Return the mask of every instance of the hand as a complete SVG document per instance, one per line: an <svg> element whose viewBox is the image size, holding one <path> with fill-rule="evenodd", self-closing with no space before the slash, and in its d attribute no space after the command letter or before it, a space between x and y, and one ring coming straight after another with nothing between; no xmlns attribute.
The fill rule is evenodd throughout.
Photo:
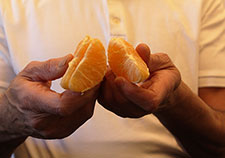
<svg viewBox="0 0 225 158"><path fill-rule="evenodd" d="M56 79L62 77L68 67L68 63L73 57L72 55L68 55L61 58L53 59L43 62L32 62L26 66L24 70L20 72L17 76L12 82L5 94L5 98L7 99L9 110L9 114L15 118L11 127L10 132L20 134L26 136L30 136L47 139L64 138L72 133L93 115L94 106L98 93L99 85L83 94L74 92L67 90L61 94L58 93L50 89L51 85L51 81Z"/></svg>
<svg viewBox="0 0 225 158"><path fill-rule="evenodd" d="M109 68L106 74L105 79L102 84L100 89L100 94L98 99L99 103L107 109L122 117L138 118L148 114L153 113L160 109L165 109L170 96L176 89L179 85L181 81L180 73L166 54L160 53L150 55L150 50L148 46L144 44L139 44L136 49L139 54L147 65L150 71L150 77L144 82L138 85L131 83L122 77L116 77L113 73Z"/></svg>

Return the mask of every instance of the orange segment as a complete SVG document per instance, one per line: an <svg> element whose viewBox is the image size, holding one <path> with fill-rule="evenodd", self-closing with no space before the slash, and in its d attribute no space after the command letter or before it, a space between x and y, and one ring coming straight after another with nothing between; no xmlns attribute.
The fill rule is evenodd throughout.
<svg viewBox="0 0 225 158"><path fill-rule="evenodd" d="M116 76L121 76L132 82L137 83L141 82L145 80L149 77L149 71L147 66L133 47L133 46L123 39L121 38L112 38L109 43L108 50L108 61L111 68L113 72Z"/></svg>
<svg viewBox="0 0 225 158"><path fill-rule="evenodd" d="M69 89L69 82L73 73L75 70L77 66L80 62L84 56L85 53L91 41L91 38L88 36L86 36L78 45L74 54L74 56L73 60L69 63L69 67L66 72L61 81L61 84L63 88L68 89Z"/></svg>
<svg viewBox="0 0 225 158"><path fill-rule="evenodd" d="M74 59L69 63L69 67L66 72L62 79L61 84L63 88L72 90L78 92L83 92L87 90L92 88L102 81L103 78L105 74L107 67L106 59L105 50L102 44L98 39L94 39L88 36L86 38L79 43L76 50L74 54Z"/></svg>

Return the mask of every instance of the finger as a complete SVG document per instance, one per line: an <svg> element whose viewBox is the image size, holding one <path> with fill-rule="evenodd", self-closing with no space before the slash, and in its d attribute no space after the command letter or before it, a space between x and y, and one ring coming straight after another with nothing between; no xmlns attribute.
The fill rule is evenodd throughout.
<svg viewBox="0 0 225 158"><path fill-rule="evenodd" d="M60 116L50 115L43 115L40 117L39 117L33 121L34 127L36 130L36 132L31 135L39 138L52 139L61 139L66 137L70 135L71 134L89 119L93 116L94 106L95 108L95 102L91 102L78 109L73 113L70 115L64 117Z"/></svg>
<svg viewBox="0 0 225 158"><path fill-rule="evenodd" d="M56 93L56 92L51 90L46 86L41 86L37 83L28 82L26 88L26 90L20 91L20 94L16 96L15 97L13 91L9 93L13 98L17 97L21 108L24 110L32 111L36 113L43 113L58 114L58 108L60 101L60 94ZM15 88L19 89L24 88L20 84Z"/></svg>
<svg viewBox="0 0 225 158"><path fill-rule="evenodd" d="M144 115L145 113L145 111L139 107L128 100L120 91L117 86L116 86L114 81L116 77L113 73L110 68L109 68L105 76L105 80L102 82L100 90L100 94L98 98L98 102L105 108L110 111L121 117L138 118Z"/></svg>
<svg viewBox="0 0 225 158"><path fill-rule="evenodd" d="M111 70L107 72L105 76L106 80L105 81L102 85L102 91L103 91L99 97L100 98L102 98L99 100L104 100L105 103L105 101L109 102L104 104L107 106L110 106L111 104L116 102L117 103L121 105L125 105L123 104L128 102L128 101L119 90L117 86L116 86L114 81L116 78L116 77ZM113 107L115 106L113 105L112 105Z"/></svg>
<svg viewBox="0 0 225 158"><path fill-rule="evenodd" d="M121 96L121 93L119 93L118 89L115 85L114 81L116 77L111 70L112 69L108 69L108 70L105 76L105 79L101 86L101 92L98 98L98 102L105 108L110 111L113 112L118 115L122 117L127 117L124 114L124 113L121 108L122 107L118 107L118 103L120 106L120 102L126 102L124 97Z"/></svg>
<svg viewBox="0 0 225 158"><path fill-rule="evenodd" d="M21 75L30 79L34 81L49 81L57 79L63 76L68 67L68 63L72 60L73 56L74 55L70 54L65 56L64 57L51 59L43 62L34 61L28 64L25 68L20 74Z"/></svg>
<svg viewBox="0 0 225 158"><path fill-rule="evenodd" d="M164 97L165 95L166 94L164 93L169 92L177 88L180 83L181 79L181 76L178 70L171 60L167 54L163 53L157 53L151 55L150 60L149 67L150 65L150 72L152 72L150 78L150 80L148 80L141 85L143 88L150 87L151 85L151 89L154 89L154 91L159 92L161 92ZM166 75L166 80L165 78ZM162 90L164 91L159 91ZM166 90L167 88L167 92Z"/></svg>
<svg viewBox="0 0 225 158"><path fill-rule="evenodd" d="M59 108L59 114L63 116L67 116L70 115L79 109L86 105L92 103L90 102L95 102L99 94L99 89L100 85L98 85L93 88L83 93L75 92L68 90L64 92L61 94L61 98Z"/></svg>
<svg viewBox="0 0 225 158"><path fill-rule="evenodd" d="M111 70L112 69L108 69L108 70L105 75L105 78L101 85L100 90L100 94L98 98L98 102L104 107L109 110L111 110L107 108L107 105L111 105L110 104L113 100L112 86L111 82L114 81L115 77L115 76Z"/></svg>
<svg viewBox="0 0 225 158"><path fill-rule="evenodd" d="M151 52L149 47L147 47L149 46L143 43L139 44L136 48L136 50L141 58L143 59L147 66L148 64L149 66L150 54Z"/></svg>
<svg viewBox="0 0 225 158"><path fill-rule="evenodd" d="M98 90L100 85L98 85L92 89L88 91L87 90L84 94L67 90L61 94L51 90L50 91L48 87L43 87L38 84L39 83L34 83L28 83L26 91L24 91L20 92L20 95L13 96L11 96L15 94L11 93L10 93L11 98L16 97L17 97L20 102L22 110L32 111L36 113L45 113L49 114L66 116L69 115L81 107L90 102L92 102L96 100L98 96ZM18 85L17 88L20 88L21 85Z"/></svg>
<svg viewBox="0 0 225 158"><path fill-rule="evenodd" d="M174 66L168 55L164 53L159 53L151 54L150 48L146 44L143 43L139 44L136 48L136 50L140 56L145 62L150 70L150 72L152 72L163 69Z"/></svg>
<svg viewBox="0 0 225 158"><path fill-rule="evenodd" d="M150 72L153 72L164 69L168 69L172 67L175 67L168 55L164 53L154 53L156 54L151 54L148 67L150 68Z"/></svg>
<svg viewBox="0 0 225 158"><path fill-rule="evenodd" d="M57 108L57 113L53 113L56 115L52 115L48 113L44 113L38 114L36 118L32 121L32 123L35 129L38 130L42 137L44 136L47 138L62 137L69 134L75 130L82 124L92 116L93 114L96 98L97 98L96 91L99 87L99 85L84 94L82 94L77 92L69 91L70 90L66 91L62 94L62 96L58 102L60 106L60 107ZM63 128L59 131L56 130L57 126ZM42 121L44 120L48 119L47 120L49 121ZM57 124L53 123L57 121ZM90 97L90 96L94 96L95 97Z"/></svg>
<svg viewBox="0 0 225 158"><path fill-rule="evenodd" d="M139 87L136 85L127 81L127 80L121 77L117 77L115 80L115 82L117 86L127 99L128 99L133 103L137 105L143 109L144 110L150 113L154 111L156 109L156 105L157 107L159 101L158 96L156 96L155 92L153 92L150 90L149 90Z"/></svg>

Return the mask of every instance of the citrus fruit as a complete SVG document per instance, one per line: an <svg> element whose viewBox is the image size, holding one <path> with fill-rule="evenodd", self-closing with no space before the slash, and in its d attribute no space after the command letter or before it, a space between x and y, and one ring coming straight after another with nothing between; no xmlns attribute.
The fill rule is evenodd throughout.
<svg viewBox="0 0 225 158"><path fill-rule="evenodd" d="M108 47L108 62L113 72L116 76L121 76L134 83L138 83L143 81L147 79L149 76L149 70L146 64L145 63L133 47L133 46L126 41L122 38L115 37L110 40Z"/></svg>
<svg viewBox="0 0 225 158"><path fill-rule="evenodd" d="M76 50L74 54L74 57L70 63L68 68L61 81L61 86L65 89L69 89L73 91L79 92L83 92L87 90L92 88L102 81L107 69L107 61L104 47L101 42L100 40L86 36L78 45Z"/></svg>

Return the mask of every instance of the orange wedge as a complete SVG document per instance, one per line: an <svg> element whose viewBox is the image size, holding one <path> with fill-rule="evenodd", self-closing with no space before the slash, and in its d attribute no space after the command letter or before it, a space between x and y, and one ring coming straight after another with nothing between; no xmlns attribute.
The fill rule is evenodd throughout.
<svg viewBox="0 0 225 158"><path fill-rule="evenodd" d="M112 38L109 43L108 50L108 62L113 72L116 76L121 76L134 83L138 83L146 80L149 76L149 70L146 64L145 63L133 47L133 46L123 39L121 38Z"/></svg>
<svg viewBox="0 0 225 158"><path fill-rule="evenodd" d="M65 89L69 89L73 91L79 92L83 92L92 88L101 82L106 72L107 67L107 63L105 51L104 47L102 44L100 40L92 38L88 36L86 36L78 45L76 51L75 51L73 60L69 63L69 66L61 81L61 86Z"/></svg>

